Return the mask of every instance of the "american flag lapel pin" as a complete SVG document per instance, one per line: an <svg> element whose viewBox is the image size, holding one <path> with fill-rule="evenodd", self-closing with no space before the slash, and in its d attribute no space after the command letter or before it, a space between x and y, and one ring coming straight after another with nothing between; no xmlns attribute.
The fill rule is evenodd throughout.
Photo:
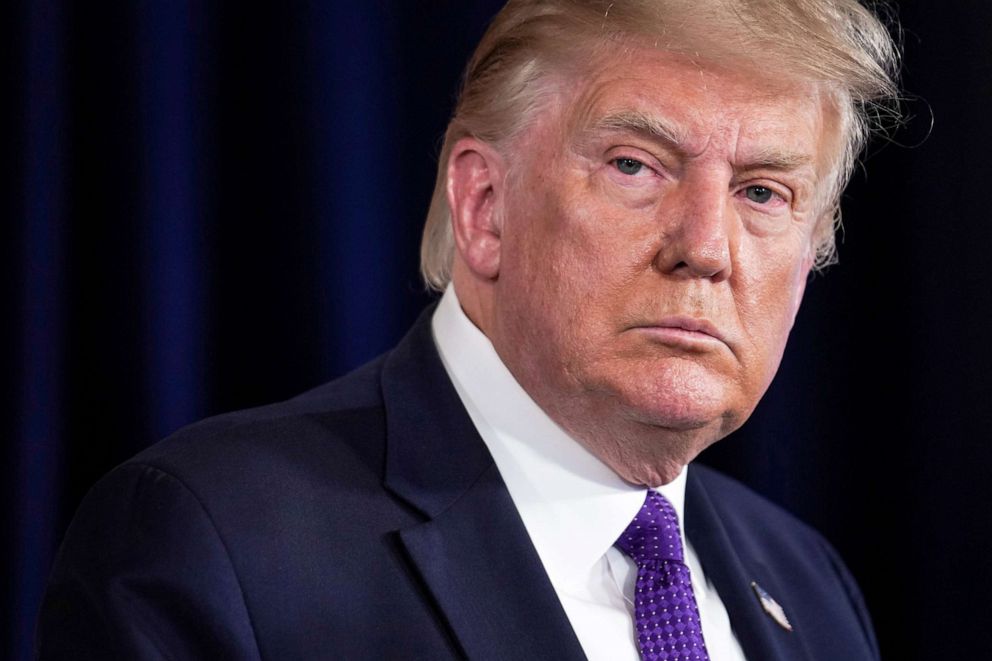
<svg viewBox="0 0 992 661"><path fill-rule="evenodd" d="M759 585L752 580L751 586L763 609L776 623L784 629L791 632L793 628L787 617L783 608Z"/></svg>

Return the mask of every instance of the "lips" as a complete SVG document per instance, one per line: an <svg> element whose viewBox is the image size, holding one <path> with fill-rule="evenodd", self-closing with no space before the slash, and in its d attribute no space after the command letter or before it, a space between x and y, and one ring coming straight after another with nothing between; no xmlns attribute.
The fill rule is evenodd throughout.
<svg viewBox="0 0 992 661"><path fill-rule="evenodd" d="M710 344L716 342L729 346L729 342L723 333L709 320L683 316L670 316L646 323L634 325L633 329L650 334L653 338L666 343L687 344Z"/></svg>
<svg viewBox="0 0 992 661"><path fill-rule="evenodd" d="M670 317L660 321L657 326L665 328L681 329L692 332L704 334L725 342L725 339L716 326L706 319L699 319L688 317Z"/></svg>

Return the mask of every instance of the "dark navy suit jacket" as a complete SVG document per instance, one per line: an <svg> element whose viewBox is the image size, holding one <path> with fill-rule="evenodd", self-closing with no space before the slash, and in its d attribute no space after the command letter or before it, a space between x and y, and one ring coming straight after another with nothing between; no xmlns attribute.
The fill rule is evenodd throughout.
<svg viewBox="0 0 992 661"><path fill-rule="evenodd" d="M492 459L466 413L437 356L427 312L395 350L351 374L287 402L210 419L179 432L114 470L94 487L81 506L60 550L39 619L38 644L40 658L103 659L583 659L583 654ZM879 656L858 588L836 555L818 534L732 480L699 466L691 466L687 479L686 532L727 607L734 630L751 661L858 661ZM750 584L757 582L782 605L795 630L787 632L764 611Z"/></svg>

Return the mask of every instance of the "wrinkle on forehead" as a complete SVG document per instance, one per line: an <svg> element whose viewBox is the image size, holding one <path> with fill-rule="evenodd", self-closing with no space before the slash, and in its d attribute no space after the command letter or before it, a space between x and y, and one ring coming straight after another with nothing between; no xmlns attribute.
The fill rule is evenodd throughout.
<svg viewBox="0 0 992 661"><path fill-rule="evenodd" d="M565 143L585 140L606 131L635 133L651 140L669 145L688 157L702 156L714 143L725 146L724 157L735 170L806 171L814 187L828 189L841 150L839 110L825 87L813 81L766 75L764 71L735 69L649 48L628 50L621 54L590 63L587 75L573 83L573 92L561 100L567 111L555 121ZM665 76L670 69L695 68L697 84L680 83L678 76ZM809 114L808 139L796 134L794 117L800 112ZM650 76L631 74L631 64L653 59ZM674 84L659 104L659 90L663 91L669 79ZM624 88L624 99L609 98L619 88ZM686 100L690 103L664 103L665 98ZM746 110L749 117L733 117Z"/></svg>

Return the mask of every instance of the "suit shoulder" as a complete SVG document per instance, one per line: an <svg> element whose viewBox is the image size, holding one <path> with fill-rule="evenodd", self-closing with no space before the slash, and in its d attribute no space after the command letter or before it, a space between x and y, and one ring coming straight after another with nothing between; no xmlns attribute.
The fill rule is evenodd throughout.
<svg viewBox="0 0 992 661"><path fill-rule="evenodd" d="M720 513L723 520L730 525L772 538L788 536L793 539L805 540L807 543L830 546L818 531L782 507L737 480L706 466L693 464L691 470L694 478L702 484L714 508Z"/></svg>
<svg viewBox="0 0 992 661"><path fill-rule="evenodd" d="M344 376L283 402L218 415L187 426L141 452L124 464L152 466L190 485L216 486L224 484L223 478L228 475L234 485L288 470L297 480L319 468L323 479L332 474L342 478L379 475L384 453L384 412L379 378L383 361L381 357Z"/></svg>

